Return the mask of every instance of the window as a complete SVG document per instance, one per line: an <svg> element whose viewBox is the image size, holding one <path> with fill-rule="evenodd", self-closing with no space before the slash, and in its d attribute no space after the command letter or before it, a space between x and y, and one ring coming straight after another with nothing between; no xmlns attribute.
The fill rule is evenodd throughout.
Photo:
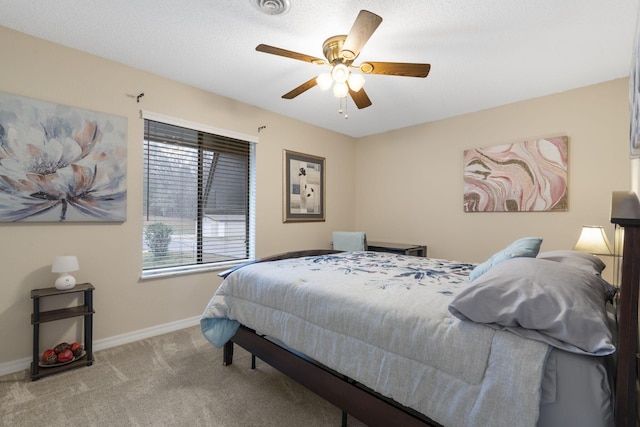
<svg viewBox="0 0 640 427"><path fill-rule="evenodd" d="M143 277L225 267L254 258L254 199L255 143L250 137L164 117L144 111L143 246Z"/></svg>

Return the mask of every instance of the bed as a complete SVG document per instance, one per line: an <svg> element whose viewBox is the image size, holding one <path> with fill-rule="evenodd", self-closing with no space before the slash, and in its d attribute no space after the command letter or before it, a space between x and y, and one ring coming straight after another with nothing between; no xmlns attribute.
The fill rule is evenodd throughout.
<svg viewBox="0 0 640 427"><path fill-rule="evenodd" d="M369 425L524 426L606 426L615 425L635 425L635 343L627 342L634 323L627 320L637 314L637 290L627 290L625 284L640 276L623 261L621 293L598 277L601 270L596 257L571 251L531 252L532 238L519 239L480 265L454 261L370 252L308 251L275 256L230 271L202 314L201 325L204 336L215 346L224 347L224 364L232 363L234 342ZM635 256L640 240L634 233L635 228L625 216L625 260ZM615 297L621 299L619 316L608 303ZM635 292L636 303L624 308L629 293ZM555 304L556 316L539 314ZM614 382L614 356L617 360L618 377L626 379ZM610 327L614 317L623 328ZM508 314L501 307L517 307Z"/></svg>

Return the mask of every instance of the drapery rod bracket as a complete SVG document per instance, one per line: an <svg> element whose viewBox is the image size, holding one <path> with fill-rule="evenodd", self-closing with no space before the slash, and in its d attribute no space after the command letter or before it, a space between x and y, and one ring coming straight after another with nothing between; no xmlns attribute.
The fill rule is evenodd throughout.
<svg viewBox="0 0 640 427"><path fill-rule="evenodd" d="M264 128L265 130L267 126L265 125L258 127L258 133L260 133Z"/></svg>
<svg viewBox="0 0 640 427"><path fill-rule="evenodd" d="M142 91L138 96L137 94L136 101L138 103L140 102L140 98L144 96L144 94Z"/></svg>

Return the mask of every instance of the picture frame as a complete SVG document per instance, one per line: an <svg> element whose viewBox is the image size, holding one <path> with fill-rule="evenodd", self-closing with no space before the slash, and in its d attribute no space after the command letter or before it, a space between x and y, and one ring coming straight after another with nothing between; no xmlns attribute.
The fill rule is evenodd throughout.
<svg viewBox="0 0 640 427"><path fill-rule="evenodd" d="M568 180L569 150L569 138L565 135L527 140L492 146L464 150L463 168L464 195L463 206L465 212L562 212L568 210L569 191Z"/></svg>
<svg viewBox="0 0 640 427"><path fill-rule="evenodd" d="M0 127L3 136L0 151L0 222L122 222L126 220L127 180L127 118L119 116L7 93L0 92Z"/></svg>
<svg viewBox="0 0 640 427"><path fill-rule="evenodd" d="M284 149L283 154L283 223L325 221L325 185L326 175L325 158Z"/></svg>
<svg viewBox="0 0 640 427"><path fill-rule="evenodd" d="M629 132L630 142L630 159L640 158L640 26L637 27L635 37L632 58L632 64L629 81L629 94L630 108L629 112L630 118L630 127Z"/></svg>

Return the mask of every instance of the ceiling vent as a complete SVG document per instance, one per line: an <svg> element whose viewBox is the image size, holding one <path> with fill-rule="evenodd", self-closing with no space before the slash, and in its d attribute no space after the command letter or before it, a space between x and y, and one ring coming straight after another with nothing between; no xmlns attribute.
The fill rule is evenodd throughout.
<svg viewBox="0 0 640 427"><path fill-rule="evenodd" d="M290 0L250 0L250 3L257 9L263 13L270 15L280 15L284 14L289 10L290 6Z"/></svg>

